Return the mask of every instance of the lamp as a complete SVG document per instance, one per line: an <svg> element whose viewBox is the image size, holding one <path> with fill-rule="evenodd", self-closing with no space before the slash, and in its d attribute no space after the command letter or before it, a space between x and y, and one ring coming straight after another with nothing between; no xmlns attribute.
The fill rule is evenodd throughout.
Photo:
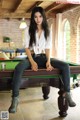
<svg viewBox="0 0 80 120"><path fill-rule="evenodd" d="M23 17L19 27L21 29L25 29L27 26L26 22L24 18Z"/></svg>
<svg viewBox="0 0 80 120"><path fill-rule="evenodd" d="M27 26L25 19L26 18L22 18L22 20L19 27L21 29L22 35L23 47L24 45L24 35L25 29Z"/></svg>

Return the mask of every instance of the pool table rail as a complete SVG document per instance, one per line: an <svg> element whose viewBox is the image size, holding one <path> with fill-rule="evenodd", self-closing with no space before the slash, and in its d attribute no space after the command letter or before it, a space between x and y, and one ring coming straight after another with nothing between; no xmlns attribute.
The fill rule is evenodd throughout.
<svg viewBox="0 0 80 120"><path fill-rule="evenodd" d="M40 69L37 71L29 70L25 70L22 77L29 77L29 78L34 76L37 77L41 77L46 76L44 77L50 76L48 77L53 76L54 77L56 75L61 75L61 71L60 70L55 68L56 69L54 69L51 71L46 71L46 69ZM0 78L11 78L13 75L14 70L0 70ZM76 74L80 74L80 66L70 66L70 71L71 75Z"/></svg>

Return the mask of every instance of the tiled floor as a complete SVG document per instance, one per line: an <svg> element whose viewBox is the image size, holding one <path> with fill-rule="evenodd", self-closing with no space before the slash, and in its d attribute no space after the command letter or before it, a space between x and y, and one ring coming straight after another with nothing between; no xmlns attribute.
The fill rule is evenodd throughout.
<svg viewBox="0 0 80 120"><path fill-rule="evenodd" d="M59 110L57 105L57 101L58 93L57 95L58 89L54 88L51 87L51 91L49 95L49 99L45 101L43 100L41 88L39 87L37 88L30 88L22 90L20 90L20 103L19 103L17 112L14 114L9 114L9 120L80 120L80 87L76 88L73 90L71 90L72 96L75 101L77 105L76 107L72 108L69 107L68 112L67 110L68 115L64 118L59 117L59 113L58 115ZM0 114L2 110L3 111L7 111L9 107L11 99L11 91L0 91Z"/></svg>

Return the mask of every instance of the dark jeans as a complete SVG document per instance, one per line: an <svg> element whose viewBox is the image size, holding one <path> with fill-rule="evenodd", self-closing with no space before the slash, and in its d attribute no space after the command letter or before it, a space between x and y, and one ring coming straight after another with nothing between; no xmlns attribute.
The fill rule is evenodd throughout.
<svg viewBox="0 0 80 120"><path fill-rule="evenodd" d="M26 59L22 61L16 66L13 77L12 92L12 96L14 97L19 96L19 90L21 82L22 75L25 69L31 69L31 65L28 59L29 58ZM69 92L70 90L70 72L69 65L66 63L62 61L52 58L51 59L51 65L55 68L57 68L61 70L63 83L64 83L64 88L66 92ZM35 60L38 65L39 70L41 68L46 68L46 62L47 60L45 54L42 54L38 55L33 55L33 59Z"/></svg>

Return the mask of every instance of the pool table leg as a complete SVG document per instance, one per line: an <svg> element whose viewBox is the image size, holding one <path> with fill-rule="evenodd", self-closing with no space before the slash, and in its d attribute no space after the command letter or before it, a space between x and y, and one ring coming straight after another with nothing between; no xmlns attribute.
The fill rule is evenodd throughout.
<svg viewBox="0 0 80 120"><path fill-rule="evenodd" d="M59 85L59 90L58 95L59 93L58 101L58 105L60 112L59 110L59 115L62 117L66 117L67 116L68 104L68 103L65 96L63 95L65 91L64 90L64 85L62 81L62 79L63 78L59 77L59 81L60 87Z"/></svg>
<svg viewBox="0 0 80 120"><path fill-rule="evenodd" d="M59 115L62 117L66 117L67 116L68 104L67 100L66 100L65 96L63 96L64 91L62 90L61 90L57 93L59 94L58 101L58 105L60 112L59 110Z"/></svg>
<svg viewBox="0 0 80 120"><path fill-rule="evenodd" d="M49 98L48 96L50 92L50 86L42 86L43 97L45 100Z"/></svg>

